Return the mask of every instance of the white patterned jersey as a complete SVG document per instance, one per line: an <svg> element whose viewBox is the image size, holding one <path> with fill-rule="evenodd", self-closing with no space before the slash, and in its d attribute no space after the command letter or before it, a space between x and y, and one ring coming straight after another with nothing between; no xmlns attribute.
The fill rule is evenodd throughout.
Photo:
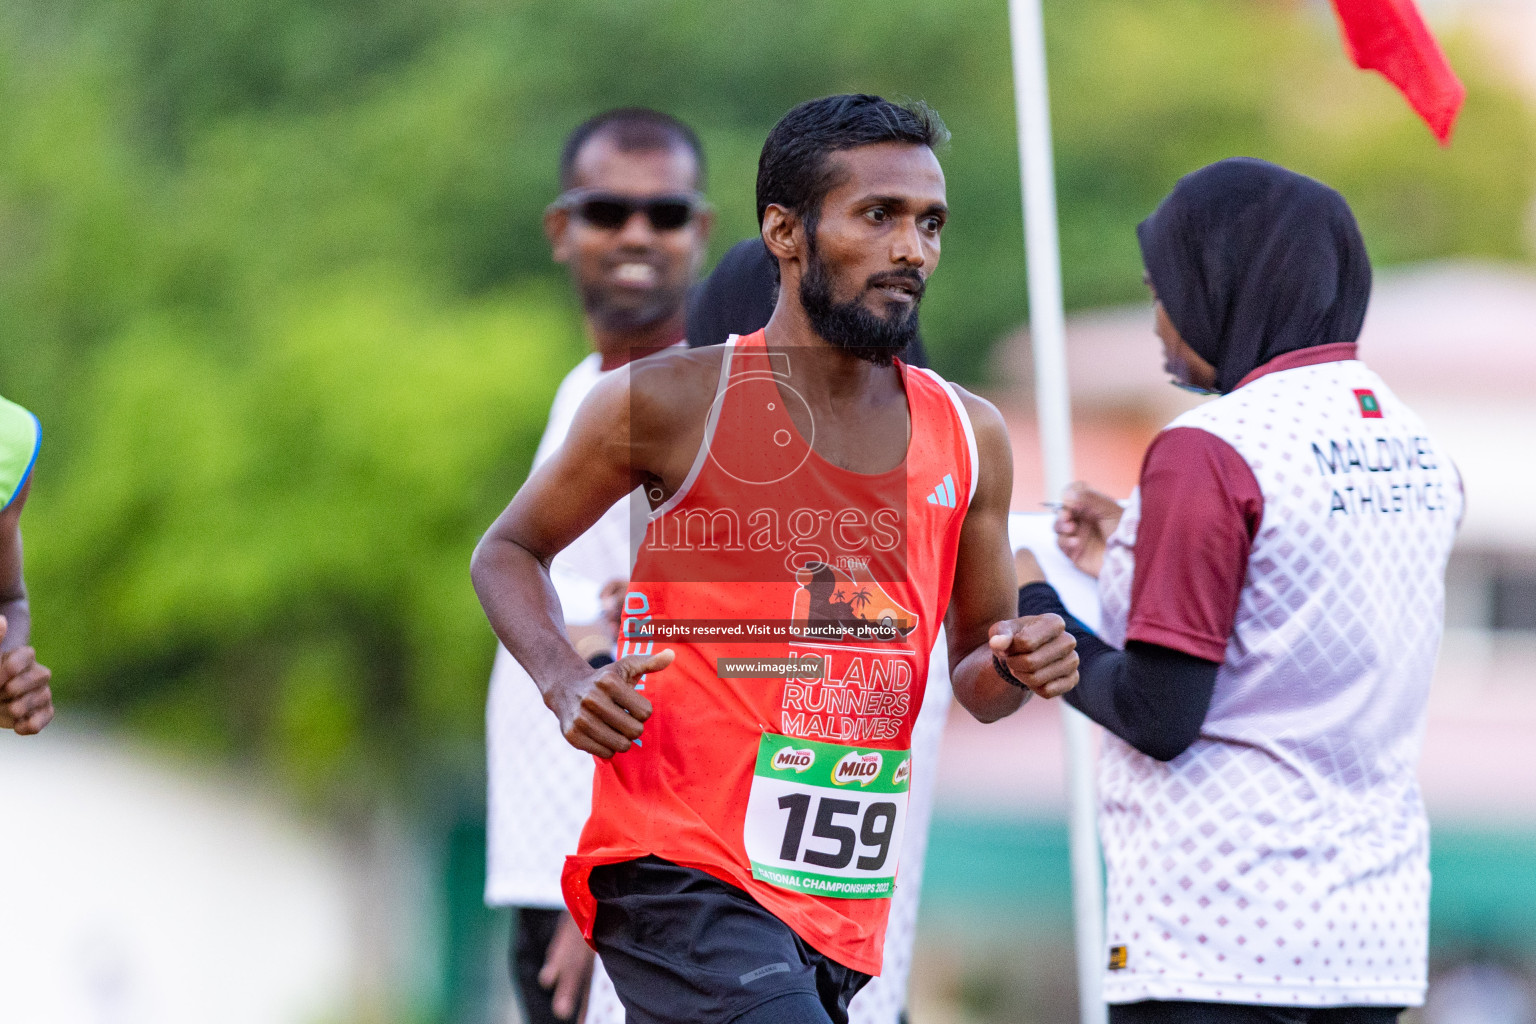
<svg viewBox="0 0 1536 1024"><path fill-rule="evenodd" d="M1265 373L1170 424L1207 432L1237 451L1262 493L1262 508L1209 712L1195 745L1168 763L1159 762L1106 734L1100 767L1101 827L1108 878L1106 999L1112 1003L1157 999L1300 1005L1419 1005L1427 983L1428 830L1416 776L1430 681L1442 632L1444 570L1464 501L1457 472L1416 417L1365 364L1349 357ZM1109 545L1100 582L1105 639L1121 647L1143 613L1132 606L1138 524L1143 518L1138 490ZM1136 585L1139 594L1168 592Z"/></svg>

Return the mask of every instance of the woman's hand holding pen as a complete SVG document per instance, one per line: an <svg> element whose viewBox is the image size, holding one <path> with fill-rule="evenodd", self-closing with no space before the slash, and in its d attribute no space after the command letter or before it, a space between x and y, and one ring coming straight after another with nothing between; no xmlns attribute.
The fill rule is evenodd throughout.
<svg viewBox="0 0 1536 1024"><path fill-rule="evenodd" d="M1054 527L1059 547L1078 568L1096 578L1101 570L1107 540L1119 523L1123 510L1117 501L1082 482L1076 482L1068 486L1058 510Z"/></svg>

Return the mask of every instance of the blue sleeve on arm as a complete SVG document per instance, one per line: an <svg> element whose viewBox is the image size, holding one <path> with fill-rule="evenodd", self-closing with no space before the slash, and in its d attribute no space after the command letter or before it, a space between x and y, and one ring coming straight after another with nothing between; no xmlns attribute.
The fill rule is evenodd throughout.
<svg viewBox="0 0 1536 1024"><path fill-rule="evenodd" d="M1211 701L1219 664L1154 644L1130 640L1124 652L1112 648L1067 611L1055 589L1047 583L1031 583L1019 589L1019 615L1059 614L1076 641L1080 663L1078 685L1064 697L1069 704L1144 754L1165 762L1184 752L1197 739Z"/></svg>

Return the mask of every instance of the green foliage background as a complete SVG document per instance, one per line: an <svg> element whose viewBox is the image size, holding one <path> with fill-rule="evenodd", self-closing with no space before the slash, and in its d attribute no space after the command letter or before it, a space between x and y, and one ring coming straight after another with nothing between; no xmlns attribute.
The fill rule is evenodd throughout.
<svg viewBox="0 0 1536 1024"><path fill-rule="evenodd" d="M322 801L355 790L407 788L428 766L473 761L491 645L467 581L470 547L524 474L555 384L583 349L579 321L538 231L562 136L582 118L608 105L653 104L694 122L708 146L721 249L754 230L752 184L760 139L788 105L815 95L852 90L926 98L948 119L955 141L944 155L954 215L924 317L941 369L968 381L983 379L990 344L1026 316L1006 8L1002 0L511 0L11 0L0 12L0 389L42 417L46 445L25 527L40 649L54 668L63 716L93 711L179 747L261 766ZM1182 173L1227 154L1271 157L1336 184L1356 207L1378 264L1461 254L1526 259L1522 230L1536 182L1536 127L1529 109L1488 75L1467 40L1450 39L1471 94L1453 149L1441 151L1386 84L1350 68L1322 5L1236 0L1050 0L1047 9L1067 299L1076 308L1141 296L1133 228Z"/></svg>

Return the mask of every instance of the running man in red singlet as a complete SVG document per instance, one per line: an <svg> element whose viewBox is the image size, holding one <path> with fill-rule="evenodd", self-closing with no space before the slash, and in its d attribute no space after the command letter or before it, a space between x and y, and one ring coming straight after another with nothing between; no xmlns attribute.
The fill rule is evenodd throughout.
<svg viewBox="0 0 1536 1024"><path fill-rule="evenodd" d="M1015 618L1016 584L1006 528L1013 467L1003 420L990 404L895 358L910 340L947 214L944 177L932 149L947 136L933 112L868 96L835 96L795 107L767 137L756 185L762 238L780 266L779 299L766 329L722 346L657 354L599 383L578 412L564 446L538 468L479 545L471 572L497 636L534 678L570 744L598 756L592 813L564 876L567 905L603 959L631 1022L843 1023L849 999L879 969L889 898L896 887L911 772L911 732L924 692L929 652L941 623L946 629L955 697L983 722L1013 713L1032 692L1055 698L1077 683L1074 644L1057 615ZM595 672L568 642L547 568L551 558L638 485L651 504L624 605L622 658Z"/></svg>

